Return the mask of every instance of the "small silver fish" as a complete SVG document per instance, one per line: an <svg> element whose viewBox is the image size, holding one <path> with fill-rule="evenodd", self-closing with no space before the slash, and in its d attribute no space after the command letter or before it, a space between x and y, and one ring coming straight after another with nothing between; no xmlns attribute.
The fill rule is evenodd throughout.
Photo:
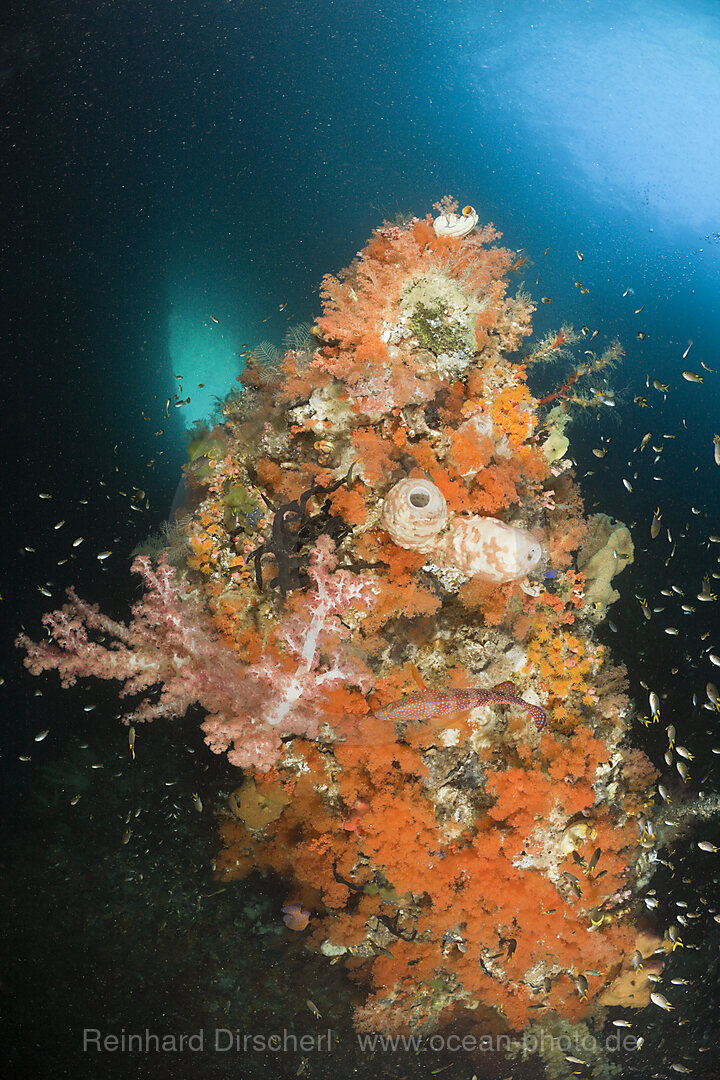
<svg viewBox="0 0 720 1080"><path fill-rule="evenodd" d="M674 948L679 947L684 947L680 935L678 927L673 925L668 928L668 935L669 939L673 944Z"/></svg>

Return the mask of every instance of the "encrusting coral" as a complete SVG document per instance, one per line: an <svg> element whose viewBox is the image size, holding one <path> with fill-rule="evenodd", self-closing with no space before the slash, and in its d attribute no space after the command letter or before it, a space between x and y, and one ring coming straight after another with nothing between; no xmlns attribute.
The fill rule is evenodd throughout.
<svg viewBox="0 0 720 1080"><path fill-rule="evenodd" d="M589 531L577 556L577 564L585 579L585 594L588 610L592 610L595 621L601 621L605 616L608 606L619 598L619 593L611 584L613 578L634 560L634 547L629 529L623 523L615 522L605 514L596 514L588 523Z"/></svg>
<svg viewBox="0 0 720 1080"><path fill-rule="evenodd" d="M216 872L224 880L272 869L288 880L287 922L323 954L343 957L366 995L355 1016L361 1029L429 1031L467 1013L477 1026L521 1028L539 1015L600 1016L600 1001L638 1004L637 986L622 989L651 863L641 821L655 775L645 755L623 745L630 719L623 676L592 637L611 595L589 598L577 551L583 546L594 589L605 576L591 569L608 546L587 522L562 437L545 453L547 415L528 389L522 343L531 333L532 302L507 290L515 253L496 244L498 233L446 197L432 216L380 227L347 270L322 280L322 311L311 331L312 345L289 349L268 370L253 362L213 430L193 440L187 469L188 505L179 522L191 552L182 567L135 561L148 589L127 625L108 619L76 597L46 620L49 641L21 640L31 672L56 668L67 685L84 673L120 679L126 694L151 691L126 720L180 715L194 702L206 709L203 731L210 748L250 772L218 820L222 846ZM391 707L421 682L428 701L458 702L458 713L417 717ZM530 362L567 348L576 338L567 326L528 355ZM545 399L570 403L569 383Z"/></svg>

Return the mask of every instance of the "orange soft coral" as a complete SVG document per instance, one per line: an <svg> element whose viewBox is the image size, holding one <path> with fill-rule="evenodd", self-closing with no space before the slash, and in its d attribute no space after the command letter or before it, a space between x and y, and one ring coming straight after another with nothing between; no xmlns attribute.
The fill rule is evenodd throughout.
<svg viewBox="0 0 720 1080"><path fill-rule="evenodd" d="M532 409L532 398L526 386L519 381L505 387L493 397L490 412L495 431L504 434L511 449L516 450L532 435L534 424L534 413Z"/></svg>
<svg viewBox="0 0 720 1080"><path fill-rule="evenodd" d="M489 436L472 437L461 428L453 431L450 437L451 454L453 461L461 476L473 474L486 467L491 460L494 450L494 445Z"/></svg>
<svg viewBox="0 0 720 1080"><path fill-rule="evenodd" d="M511 459L489 466L478 473L471 493L470 504L473 510L490 515L497 515L500 511L508 508L519 501L519 496L516 484L519 474L517 463Z"/></svg>
<svg viewBox="0 0 720 1080"><path fill-rule="evenodd" d="M398 547L384 534L365 533L358 543L358 552L362 557L374 562L381 562L384 568L379 573L382 585L374 607L365 620L364 629L370 631L374 630L396 616L414 617L433 614L441 606L438 595L417 581L417 572L427 557L421 553Z"/></svg>
<svg viewBox="0 0 720 1080"><path fill-rule="evenodd" d="M367 507L366 503L367 491L364 484L355 484L352 488L342 487L335 491L330 497L331 504L334 512L350 525L357 526L364 525L367 518Z"/></svg>
<svg viewBox="0 0 720 1080"><path fill-rule="evenodd" d="M586 537L588 532L588 525L585 519L579 517L563 514L552 514L546 536L545 547L547 551L551 565L556 568L563 568L571 565L573 553L578 550Z"/></svg>
<svg viewBox="0 0 720 1080"><path fill-rule="evenodd" d="M366 483L372 487L378 483L382 478L391 475L396 465L394 460L395 454L394 447L385 440L372 428L359 428L353 433L352 441L355 452L357 456L358 466Z"/></svg>

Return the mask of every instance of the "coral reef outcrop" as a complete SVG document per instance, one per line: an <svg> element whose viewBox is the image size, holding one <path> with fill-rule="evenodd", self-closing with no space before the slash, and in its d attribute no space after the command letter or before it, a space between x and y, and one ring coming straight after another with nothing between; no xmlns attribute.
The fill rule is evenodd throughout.
<svg viewBox="0 0 720 1080"><path fill-rule="evenodd" d="M557 389L539 401L528 386L527 365L566 350L575 338L567 325L524 353L534 307L528 295L508 287L516 257L491 226L478 227L476 212L443 198L438 215L381 226L346 270L322 279L322 307L307 345L289 349L270 367L252 359L213 427L192 441L187 468L188 509L175 528L186 544L184 561L135 564L147 586L127 625L110 620L72 594L65 608L46 617L48 641L21 640L32 672L55 668L69 685L82 673L120 679L127 692L147 694L126 721L182 715L191 704L202 705L205 742L249 773L219 818L218 876L224 883L258 870L281 874L293 892L283 912L312 948L344 962L364 993L355 1018L360 1030L429 1032L459 1019L481 1031L600 1017L603 1002L641 1005L647 996L628 971L651 867L644 816L656 774L644 753L627 745L631 714L624 673L593 634L615 596L612 579L633 556L628 529L600 514L587 520L563 435L549 447L546 402L563 409L595 399L592 377L610 362L584 363ZM386 707L412 693L424 704L417 715ZM475 702L453 715L433 713L432 702Z"/></svg>

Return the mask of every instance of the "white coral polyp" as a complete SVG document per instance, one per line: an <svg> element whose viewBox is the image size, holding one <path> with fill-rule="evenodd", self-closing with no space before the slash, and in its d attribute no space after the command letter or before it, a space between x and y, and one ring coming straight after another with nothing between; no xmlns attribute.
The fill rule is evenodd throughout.
<svg viewBox="0 0 720 1080"><path fill-rule="evenodd" d="M383 503L382 524L398 546L426 553L434 550L438 541L438 535L445 526L448 518L446 501L439 489L432 482L421 479L402 479L388 493Z"/></svg>
<svg viewBox="0 0 720 1080"><path fill-rule="evenodd" d="M523 578L538 565L542 554L541 545L532 534L491 517L472 516L465 518L455 518L451 529L436 548L434 555L437 562L491 582L499 584Z"/></svg>

